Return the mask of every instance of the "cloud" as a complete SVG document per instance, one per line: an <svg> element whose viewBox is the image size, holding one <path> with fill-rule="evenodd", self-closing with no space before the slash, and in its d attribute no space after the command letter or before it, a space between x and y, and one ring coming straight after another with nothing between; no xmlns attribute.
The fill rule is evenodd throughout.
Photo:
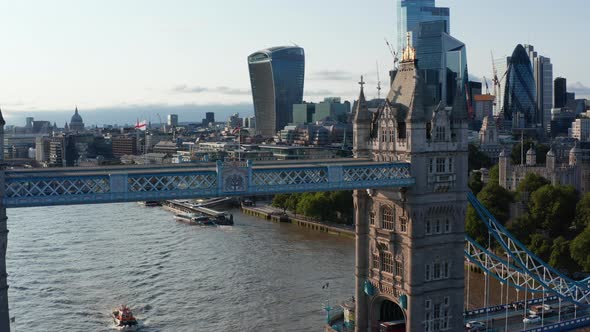
<svg viewBox="0 0 590 332"><path fill-rule="evenodd" d="M209 88L197 86L193 87L190 87L184 84L180 84L182 85L178 85L175 87L173 89L174 92L187 93L198 93L207 92Z"/></svg>
<svg viewBox="0 0 590 332"><path fill-rule="evenodd" d="M590 87L586 86L582 83L579 81L569 85L567 89L569 93L570 92L574 92L577 94L585 96L590 96Z"/></svg>
<svg viewBox="0 0 590 332"><path fill-rule="evenodd" d="M215 93L227 95L246 95L250 94L250 89L231 88L233 87L221 86L212 88L197 86L190 87L185 84L181 84L173 88L172 91L178 93L189 93L196 94L209 92L211 93Z"/></svg>
<svg viewBox="0 0 590 332"><path fill-rule="evenodd" d="M354 79L352 73L347 71L339 70L325 70L316 72L311 75L310 79L314 80L335 81L349 81Z"/></svg>
<svg viewBox="0 0 590 332"><path fill-rule="evenodd" d="M485 85L483 78L473 74L469 73L468 76L469 81L480 82Z"/></svg>
<svg viewBox="0 0 590 332"><path fill-rule="evenodd" d="M304 95L309 97L314 96L327 97L331 96L335 96L339 95L335 92L330 90L324 89L319 89L317 90L308 90L304 92Z"/></svg>
<svg viewBox="0 0 590 332"><path fill-rule="evenodd" d="M218 87L214 90L215 92L230 95L248 95L252 92L248 89L231 88L226 86L221 86L219 87Z"/></svg>

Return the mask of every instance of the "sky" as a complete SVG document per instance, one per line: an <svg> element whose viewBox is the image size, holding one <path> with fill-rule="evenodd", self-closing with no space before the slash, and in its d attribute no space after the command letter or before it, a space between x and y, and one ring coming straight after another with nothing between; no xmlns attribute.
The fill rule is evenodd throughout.
<svg viewBox="0 0 590 332"><path fill-rule="evenodd" d="M387 72L392 66L392 59L384 39L396 46L396 0L225 0L221 1L199 0L0 0L0 106L9 124L23 125L25 115L64 123L77 105L87 124L132 123L138 118L148 118L155 122L159 113L163 119L170 111L179 113L181 121L199 121L208 109L218 112L218 119L234 111L246 116L253 114L247 59L247 55L266 47L297 44L305 49L306 65L304 100L319 101L328 96L340 96L348 101L358 97L360 75L365 75L367 97L376 97L377 72L382 82L388 82ZM590 51L586 21L590 3L586 0L437 0L437 6L451 7L451 35L467 44L469 72L476 77L491 77L490 49L498 57L511 54L517 43L532 44L541 55L552 58L554 77L566 77L571 90L581 97L590 97L590 68L585 60Z"/></svg>

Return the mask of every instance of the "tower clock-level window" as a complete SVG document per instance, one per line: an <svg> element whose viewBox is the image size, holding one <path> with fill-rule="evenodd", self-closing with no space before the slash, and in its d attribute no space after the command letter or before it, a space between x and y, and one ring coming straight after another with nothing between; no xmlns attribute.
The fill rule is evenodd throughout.
<svg viewBox="0 0 590 332"><path fill-rule="evenodd" d="M385 272L387 272L393 274L393 255L389 252L385 251L381 253L381 270Z"/></svg>
<svg viewBox="0 0 590 332"><path fill-rule="evenodd" d="M394 142L395 140L394 135L394 131L392 126L390 129L389 127L389 142Z"/></svg>
<svg viewBox="0 0 590 332"><path fill-rule="evenodd" d="M395 223L394 222L394 212L392 208L387 206L386 206L381 209L381 226L383 229L390 230L394 230Z"/></svg>
<svg viewBox="0 0 590 332"><path fill-rule="evenodd" d="M381 142L385 142L386 140L386 128L384 127L382 128L381 137Z"/></svg>

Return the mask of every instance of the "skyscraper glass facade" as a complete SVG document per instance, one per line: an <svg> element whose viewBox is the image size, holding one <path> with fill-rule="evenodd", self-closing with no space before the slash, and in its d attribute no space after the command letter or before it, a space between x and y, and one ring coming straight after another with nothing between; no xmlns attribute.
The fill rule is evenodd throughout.
<svg viewBox="0 0 590 332"><path fill-rule="evenodd" d="M251 85L256 121L256 133L265 136L273 136L286 125L292 121L293 105L301 103L303 96L305 60L303 47L274 47L251 54L248 58Z"/></svg>
<svg viewBox="0 0 590 332"><path fill-rule="evenodd" d="M401 52L406 46L407 41L406 36L409 31L413 47L417 45L418 38L419 24L422 22L436 21L441 20L445 21L446 28L446 32L450 34L450 8L435 7L435 0L397 0L398 29L397 42L398 52Z"/></svg>
<svg viewBox="0 0 590 332"><path fill-rule="evenodd" d="M525 124L519 124L523 127L529 127L536 122L537 116L536 91L536 86L530 59L524 47L519 44L515 49L511 57L508 72L507 72L503 111L506 120L513 120L519 112L524 118Z"/></svg>
<svg viewBox="0 0 590 332"><path fill-rule="evenodd" d="M468 74L466 54L466 47L464 43L450 36L447 32L447 25L445 21L420 22L419 38L417 45L418 68L422 73L422 77L425 79L426 87L435 104L437 104L441 101L446 105L452 105L455 97L459 92L463 96L468 86Z"/></svg>
<svg viewBox="0 0 590 332"><path fill-rule="evenodd" d="M551 59L540 55L535 50L533 45L525 45L524 47L528 54L533 69L533 73L536 85L537 108L536 123L544 128L545 132L548 132L551 121L551 110L553 107L553 69Z"/></svg>
<svg viewBox="0 0 590 332"><path fill-rule="evenodd" d="M566 106L567 100L567 82L565 78L559 77L555 79L554 84L554 107L557 108L562 108Z"/></svg>

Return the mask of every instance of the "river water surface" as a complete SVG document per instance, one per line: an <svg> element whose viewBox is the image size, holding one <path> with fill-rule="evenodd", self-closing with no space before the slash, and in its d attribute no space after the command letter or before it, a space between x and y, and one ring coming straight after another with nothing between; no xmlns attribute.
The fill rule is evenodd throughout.
<svg viewBox="0 0 590 332"><path fill-rule="evenodd" d="M354 289L354 244L352 240L305 230L292 225L271 223L233 211L236 226L215 228L192 226L175 222L172 213L160 208L147 208L134 203L120 204L8 209L9 238L7 255L10 313L15 319L13 331L110 331L114 329L109 313L119 303L128 303L142 324L141 331L321 331L325 315L322 311L323 304L328 298L339 301L351 296ZM329 281L327 290L321 287Z"/></svg>

